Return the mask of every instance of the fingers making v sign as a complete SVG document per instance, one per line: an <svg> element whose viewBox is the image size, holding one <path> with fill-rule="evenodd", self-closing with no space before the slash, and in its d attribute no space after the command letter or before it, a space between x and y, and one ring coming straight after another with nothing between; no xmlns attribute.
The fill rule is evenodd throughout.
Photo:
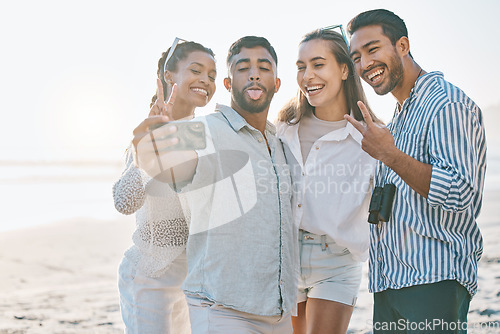
<svg viewBox="0 0 500 334"><path fill-rule="evenodd" d="M143 120L134 130L132 143L134 147L136 165L140 166L144 169L148 168L145 166L151 166L154 161L156 161L159 150L177 144L178 138L168 136L176 132L176 126L163 126L158 129L158 126L169 122L173 120L171 116L177 93L177 84L173 85L171 93L167 102L165 103L163 91L163 86L160 79L157 79L157 98L149 113L149 117ZM164 140L155 140L155 138L169 138ZM152 131L155 131L155 136L152 135Z"/></svg>
<svg viewBox="0 0 500 334"><path fill-rule="evenodd" d="M371 116L363 102L358 101L358 105L365 121L364 124L361 122L348 115L343 116L363 135L362 145L362 149L375 159L385 162L390 155L396 148L393 137L389 129L374 122Z"/></svg>
<svg viewBox="0 0 500 334"><path fill-rule="evenodd" d="M163 84L159 78L157 78L157 98L150 111L149 116L160 115L165 115L171 117L172 115L172 110L174 105L177 92L177 86L175 83L172 88L172 92L167 103L165 103L164 98Z"/></svg>

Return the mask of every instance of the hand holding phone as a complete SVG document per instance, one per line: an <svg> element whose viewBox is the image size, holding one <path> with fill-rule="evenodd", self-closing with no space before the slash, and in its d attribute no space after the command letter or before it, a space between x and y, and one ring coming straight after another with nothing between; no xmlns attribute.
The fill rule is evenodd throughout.
<svg viewBox="0 0 500 334"><path fill-rule="evenodd" d="M206 136L204 123L197 121L172 121L174 122L162 123L157 123L150 126L150 131L152 131L154 139L157 145L159 153L166 151L180 151L204 149L206 146ZM159 145L161 141L164 141L169 140L166 145ZM174 145L172 139L176 138L177 141ZM166 131L161 131L164 126Z"/></svg>
<svg viewBox="0 0 500 334"><path fill-rule="evenodd" d="M161 181L175 184L174 175L174 169L176 170L175 179L183 181L189 180L194 173L197 163L197 155L195 150L205 148L206 144L205 133L205 128L203 122L183 121L173 121L171 115L172 110L177 92L177 84L173 86L172 92L166 104L163 100L161 81L158 85L158 99L156 105L152 109L149 116L134 131L134 138L132 142L134 149L134 160L136 167L140 167L149 175Z"/></svg>

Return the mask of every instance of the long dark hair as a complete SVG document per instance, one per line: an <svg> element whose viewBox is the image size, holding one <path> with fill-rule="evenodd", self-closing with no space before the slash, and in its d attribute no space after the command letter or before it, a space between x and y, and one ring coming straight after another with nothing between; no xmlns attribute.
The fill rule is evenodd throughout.
<svg viewBox="0 0 500 334"><path fill-rule="evenodd" d="M362 101L366 106L372 118L376 122L381 122L372 112L367 102L361 83L360 79L354 68L354 65L350 57L347 44L341 35L335 31L323 29L317 29L305 35L301 40L300 44L316 39L320 39L329 42L331 51L339 65L345 64L348 68L348 78L343 81L344 89L348 110L352 112L354 118L359 121L364 119L360 110L357 105L357 101ZM313 113L314 107L310 105L303 93L299 89L297 95L288 102L280 111L278 115L278 121L284 122L290 125L296 124L306 115Z"/></svg>
<svg viewBox="0 0 500 334"><path fill-rule="evenodd" d="M168 86L165 80L164 75L164 68L171 72L176 72L178 69L178 62L188 57L190 53L196 51L200 51L205 52L215 58L213 51L196 42L188 41L190 42L184 42L177 44L173 53L165 67L164 64L168 54L170 50L170 48L163 52L161 56L158 61L158 65L157 74L158 78L162 81L164 98L167 98L168 91ZM151 108L157 99L157 93L152 98L150 105Z"/></svg>

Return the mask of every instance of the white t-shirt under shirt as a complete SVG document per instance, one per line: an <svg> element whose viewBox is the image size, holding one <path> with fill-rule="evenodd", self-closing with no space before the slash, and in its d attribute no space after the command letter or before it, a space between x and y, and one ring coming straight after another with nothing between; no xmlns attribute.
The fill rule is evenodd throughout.
<svg viewBox="0 0 500 334"><path fill-rule="evenodd" d="M314 143L320 138L330 132L343 128L347 125L347 120L333 121L326 121L318 118L313 114L303 117L299 125L299 138L303 160L304 164Z"/></svg>
<svg viewBox="0 0 500 334"><path fill-rule="evenodd" d="M368 211L373 175L376 161L361 149L362 136L348 121L330 122L320 120L312 115L303 118L299 124L289 125L282 123L278 123L278 135L284 144L285 152L291 171L295 192L292 200L294 219L301 229L320 235L329 235L338 244L349 249L354 259L364 261L368 258L369 235Z"/></svg>

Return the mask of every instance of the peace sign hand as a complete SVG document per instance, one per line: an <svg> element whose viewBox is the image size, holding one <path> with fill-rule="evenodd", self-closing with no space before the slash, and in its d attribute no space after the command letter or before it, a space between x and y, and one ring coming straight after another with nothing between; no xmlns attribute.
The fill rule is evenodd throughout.
<svg viewBox="0 0 500 334"><path fill-rule="evenodd" d="M157 99L152 107L150 111L149 116L160 115L164 115L168 116L172 119L172 111L175 101L177 93L177 84L174 84L172 88L172 92L167 103L165 103L164 98L163 86L161 80L157 77Z"/></svg>
<svg viewBox="0 0 500 334"><path fill-rule="evenodd" d="M156 175L157 163L157 156L159 151L170 146L176 145L179 140L175 137L163 140L154 140L154 137L159 138L165 137L176 132L176 126L163 126L157 129L155 125L167 123L173 120L171 116L177 93L177 85L172 86L172 92L167 103L164 102L163 87L159 78L157 81L158 88L157 95L157 99L150 111L149 116L136 127L133 132L134 137L132 141L134 148L134 160L137 166L142 168L150 175ZM154 130L155 135L151 134ZM151 129L156 128L156 130Z"/></svg>
<svg viewBox="0 0 500 334"><path fill-rule="evenodd" d="M357 102L366 124L358 121L348 114L343 117L350 122L363 136L362 145L362 149L374 158L381 161L386 164L397 150L391 133L387 128L375 123L363 102L359 101Z"/></svg>

